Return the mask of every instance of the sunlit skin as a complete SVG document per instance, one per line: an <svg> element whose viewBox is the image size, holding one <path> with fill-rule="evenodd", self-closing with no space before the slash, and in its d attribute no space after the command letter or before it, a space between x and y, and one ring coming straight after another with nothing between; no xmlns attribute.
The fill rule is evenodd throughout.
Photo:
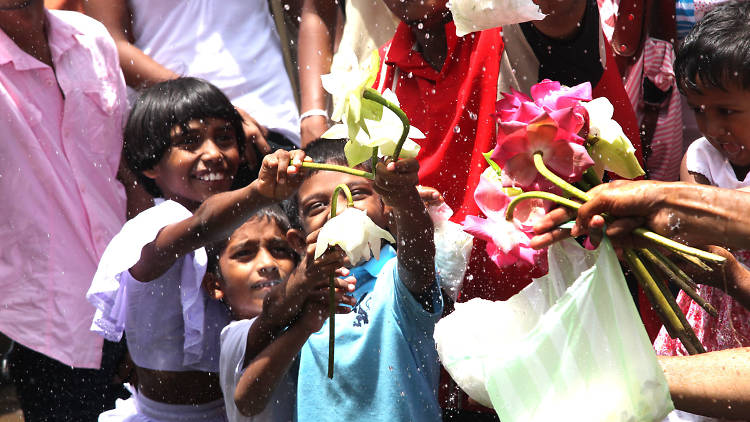
<svg viewBox="0 0 750 422"><path fill-rule="evenodd" d="M296 254L287 241L286 235L274 220L265 216L251 219L233 233L219 258L219 266L221 277L213 297L223 300L229 307L235 320L250 319L260 314L265 297L273 286L288 278L296 266Z"/></svg>
<svg viewBox="0 0 750 422"><path fill-rule="evenodd" d="M171 141L172 145L155 167L142 173L146 176L153 179L165 198L176 201L190 210L195 210L202 202L213 194L229 190L239 165L240 158L236 135L230 123L225 120L217 118L207 118L203 119L192 119L184 127L176 126L171 130Z"/></svg>
<svg viewBox="0 0 750 422"><path fill-rule="evenodd" d="M750 133L748 129L750 125L750 92L738 87L729 86L726 91L719 88L705 86L698 80L697 84L698 90L687 90L686 95L687 102L694 111L698 128L710 143L727 157L736 170L746 173L750 164Z"/></svg>
<svg viewBox="0 0 750 422"><path fill-rule="evenodd" d="M310 233L322 227L330 216L331 195L338 184L346 184L351 191L355 208L365 211L375 224L383 228L387 227L385 207L380 197L375 191L372 181L358 176L333 172L319 171L306 179L301 185L298 191L300 220L306 233ZM342 192L338 198L337 212L341 212L346 206L346 198Z"/></svg>

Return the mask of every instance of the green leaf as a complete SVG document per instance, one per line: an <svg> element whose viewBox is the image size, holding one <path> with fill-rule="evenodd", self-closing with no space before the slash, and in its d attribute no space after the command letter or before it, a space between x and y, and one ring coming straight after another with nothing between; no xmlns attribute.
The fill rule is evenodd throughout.
<svg viewBox="0 0 750 422"><path fill-rule="evenodd" d="M490 158L494 150L490 151L482 154L485 159L491 168L496 172L498 176L502 176L502 170L500 166Z"/></svg>
<svg viewBox="0 0 750 422"><path fill-rule="evenodd" d="M367 99L362 99L361 104L361 113L362 118L371 120L376 121L381 121L383 114L383 105L374 101Z"/></svg>
<svg viewBox="0 0 750 422"><path fill-rule="evenodd" d="M366 161L371 158L372 152L372 148L367 146L363 146L355 140L350 139L345 145L344 150L347 160L349 167L354 167Z"/></svg>

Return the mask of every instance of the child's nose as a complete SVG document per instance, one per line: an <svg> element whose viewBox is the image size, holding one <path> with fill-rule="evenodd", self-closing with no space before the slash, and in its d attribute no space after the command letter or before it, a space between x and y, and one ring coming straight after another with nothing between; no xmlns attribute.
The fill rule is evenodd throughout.
<svg viewBox="0 0 750 422"><path fill-rule="evenodd" d="M201 158L205 161L221 161L223 158L223 154L221 150L212 139L206 139L201 146Z"/></svg>
<svg viewBox="0 0 750 422"><path fill-rule="evenodd" d="M275 259L269 251L263 249L259 251L256 257L257 263L258 273L262 276L270 278L277 278L279 275L278 266Z"/></svg>

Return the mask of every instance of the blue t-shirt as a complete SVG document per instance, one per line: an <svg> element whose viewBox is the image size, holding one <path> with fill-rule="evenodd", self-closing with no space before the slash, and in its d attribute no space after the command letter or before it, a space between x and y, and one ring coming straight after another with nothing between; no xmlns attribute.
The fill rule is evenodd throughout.
<svg viewBox="0 0 750 422"><path fill-rule="evenodd" d="M394 249L387 245L380 251L380 261L372 259L365 264L351 269L358 281L354 294L358 301L351 313L336 316L334 379L327 378L329 327L328 320L319 332L311 335L301 351L298 384L296 420L301 421L333 421L352 420L375 421L440 421L441 415L437 395L439 372L438 358L433 338L434 326L441 315L443 305L437 281L431 295L433 312L427 312L399 279Z"/></svg>

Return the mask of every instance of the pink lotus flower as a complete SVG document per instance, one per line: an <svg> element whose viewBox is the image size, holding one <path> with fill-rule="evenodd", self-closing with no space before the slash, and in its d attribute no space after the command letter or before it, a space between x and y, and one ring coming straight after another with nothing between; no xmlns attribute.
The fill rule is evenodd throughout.
<svg viewBox="0 0 750 422"><path fill-rule="evenodd" d="M511 180L514 186L518 186L524 189L544 190L549 191L552 184L538 173L533 162L533 155L537 152L541 153L545 165L556 174L567 181L572 182L579 179L584 171L594 163L583 145L583 138L570 131L571 125L559 126L558 121L545 112L530 123L520 126L512 132L507 134L501 130L498 133L498 141L491 158L502 168L507 178ZM574 113L572 108L568 108L564 113L560 111L559 121L571 122L575 119L569 116Z"/></svg>
<svg viewBox="0 0 750 422"><path fill-rule="evenodd" d="M495 115L504 133L510 133L518 128L535 120L546 112L561 126L574 133L578 133L585 124L587 113L586 109L582 106L581 101L590 101L592 97L591 84L587 82L571 87L562 86L559 82L546 79L530 88L532 99L517 90L511 88L511 94L503 93L503 98L496 103L496 111ZM571 107L573 113L568 112Z"/></svg>
<svg viewBox="0 0 750 422"><path fill-rule="evenodd" d="M467 216L463 223L464 230L478 238L482 239L487 242L486 250L489 256L498 267L510 266L520 261L542 268L546 273L546 250L535 250L530 247L530 239L534 234L532 225L547 212L549 207L541 200L532 199L521 202L515 209L513 221L507 221L505 217L507 207L512 199L508 192L521 192L517 189L504 187L500 184L500 180L487 174L493 170L489 169L481 177L474 196L476 202L480 209L487 217Z"/></svg>

